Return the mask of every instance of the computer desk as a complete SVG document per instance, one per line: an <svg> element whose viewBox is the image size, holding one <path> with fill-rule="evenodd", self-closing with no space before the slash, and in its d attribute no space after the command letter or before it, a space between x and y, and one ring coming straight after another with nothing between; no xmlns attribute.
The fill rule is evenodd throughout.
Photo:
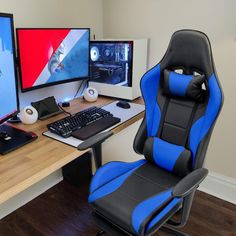
<svg viewBox="0 0 236 236"><path fill-rule="evenodd" d="M35 124L31 125L16 124L15 126L23 130L35 132L38 136L37 140L22 147L6 155L0 157L0 204L6 201L49 175L83 154L89 150L79 151L75 148L42 135L43 132L47 131L46 125L65 116L65 114L61 114L42 121L37 121ZM115 99L101 97L94 103L89 103L80 98L72 101L70 107L64 110L75 113L90 106L102 106L114 101ZM140 119L144 116L144 112L116 127L112 130L114 135ZM143 100L140 98L133 101L143 105Z"/></svg>

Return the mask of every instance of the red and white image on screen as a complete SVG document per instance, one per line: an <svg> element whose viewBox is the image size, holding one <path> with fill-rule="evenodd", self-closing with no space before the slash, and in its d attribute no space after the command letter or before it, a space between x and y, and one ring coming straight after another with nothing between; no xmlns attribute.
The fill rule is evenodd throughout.
<svg viewBox="0 0 236 236"><path fill-rule="evenodd" d="M23 89L28 89L39 86L56 82L58 82L74 78L80 78L88 76L88 63L89 31L86 29L18 29L17 31L19 56L20 60L21 74L21 83Z"/></svg>

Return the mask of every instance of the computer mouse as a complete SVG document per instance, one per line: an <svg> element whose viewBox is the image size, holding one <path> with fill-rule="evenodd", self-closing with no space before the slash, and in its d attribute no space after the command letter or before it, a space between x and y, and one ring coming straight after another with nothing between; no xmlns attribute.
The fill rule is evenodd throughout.
<svg viewBox="0 0 236 236"><path fill-rule="evenodd" d="M129 109L130 108L130 104L128 102L124 101L118 101L120 102L116 103L116 107L117 106L124 109Z"/></svg>
<svg viewBox="0 0 236 236"><path fill-rule="evenodd" d="M3 131L1 131L0 134L0 139L7 140L12 139L8 136L7 132Z"/></svg>
<svg viewBox="0 0 236 236"><path fill-rule="evenodd" d="M1 131L0 134L0 139L7 139L8 137L8 136L7 132L3 131Z"/></svg>

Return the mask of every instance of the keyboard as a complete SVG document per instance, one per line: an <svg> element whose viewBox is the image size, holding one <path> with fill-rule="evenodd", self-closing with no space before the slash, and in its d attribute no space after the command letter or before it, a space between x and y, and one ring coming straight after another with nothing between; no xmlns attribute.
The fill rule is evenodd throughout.
<svg viewBox="0 0 236 236"><path fill-rule="evenodd" d="M66 117L55 122L51 123L47 125L48 130L64 138L68 138L68 137L72 136L81 140L84 140L120 122L120 118L115 117L109 112L101 108L97 107L92 107L87 109L86 109L79 112L68 117Z"/></svg>

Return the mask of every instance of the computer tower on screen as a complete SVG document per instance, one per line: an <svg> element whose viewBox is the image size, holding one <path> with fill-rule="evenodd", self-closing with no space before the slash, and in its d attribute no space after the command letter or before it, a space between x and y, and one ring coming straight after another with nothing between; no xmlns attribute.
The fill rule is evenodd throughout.
<svg viewBox="0 0 236 236"><path fill-rule="evenodd" d="M147 67L147 39L125 40L110 39L108 40L98 40L90 42L90 77L89 86L94 87L98 90L98 93L102 95L132 100L140 96L141 94L139 86L139 83L142 76L146 71Z"/></svg>

